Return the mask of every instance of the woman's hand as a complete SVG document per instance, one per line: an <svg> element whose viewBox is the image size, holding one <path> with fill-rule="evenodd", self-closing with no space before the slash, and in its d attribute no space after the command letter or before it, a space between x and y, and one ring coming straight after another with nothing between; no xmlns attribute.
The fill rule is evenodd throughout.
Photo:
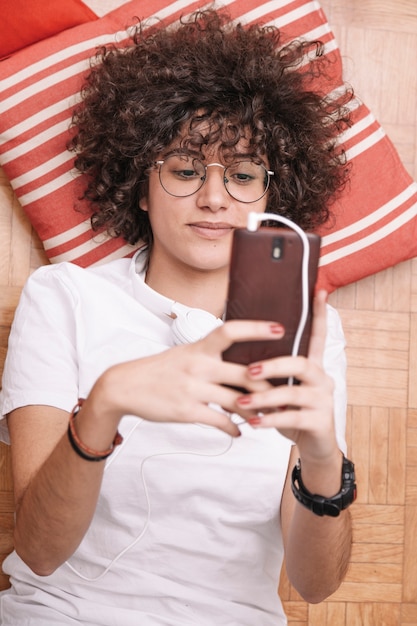
<svg viewBox="0 0 417 626"><path fill-rule="evenodd" d="M223 361L222 354L233 342L264 339L280 339L284 333L282 326L273 322L229 321L198 342L171 348L161 353L111 367L98 380L90 393L82 412L89 410L94 414L113 420L116 428L121 416L126 414L137 415L147 420L163 422L198 422L214 426L233 436L241 434L238 427L223 413L217 410L213 405L218 405L230 412L239 412L242 416L249 417L249 413L235 402L241 394L230 386L245 388L252 392L260 392L268 389L272 386L265 380L251 376L247 367Z"/></svg>
<svg viewBox="0 0 417 626"><path fill-rule="evenodd" d="M333 403L333 395L334 385L332 380L325 372L322 365L326 334L326 292L318 292L314 300L313 321L308 357L282 357L252 364L248 368L248 376L253 382L275 377L293 377L299 380L300 384L279 386L242 396L237 400L237 404L251 412L253 417L247 420L255 427L263 428L274 427L282 434L296 443L301 456L313 462L320 462L334 456L337 446L334 426Z"/></svg>

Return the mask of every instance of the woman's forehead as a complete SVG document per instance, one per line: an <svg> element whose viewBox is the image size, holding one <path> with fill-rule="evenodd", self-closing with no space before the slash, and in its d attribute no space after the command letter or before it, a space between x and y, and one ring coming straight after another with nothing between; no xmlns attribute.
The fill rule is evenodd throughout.
<svg viewBox="0 0 417 626"><path fill-rule="evenodd" d="M167 147L166 152L172 151L194 153L203 157L208 158L217 154L221 154L225 157L233 157L236 155L248 155L253 154L254 150L247 135L229 137L227 133L220 133L213 134L211 129L202 124L199 128L192 131L183 130L180 135Z"/></svg>
<svg viewBox="0 0 417 626"><path fill-rule="evenodd" d="M214 113L210 115L205 115L199 112L183 124L179 132L178 141L185 143L192 143L209 146L219 144L229 145L231 147L239 144L239 150L244 146L246 150L249 149L250 141L252 134L251 130L248 125L241 123L232 116L229 117L219 113Z"/></svg>
<svg viewBox="0 0 417 626"><path fill-rule="evenodd" d="M164 155L174 152L184 152L206 160L213 159L222 161L226 163L241 157L261 158L265 162L266 152L252 142L252 132L249 126L235 120L233 116L226 116L217 112L210 115L199 111L183 123L176 138L164 149Z"/></svg>

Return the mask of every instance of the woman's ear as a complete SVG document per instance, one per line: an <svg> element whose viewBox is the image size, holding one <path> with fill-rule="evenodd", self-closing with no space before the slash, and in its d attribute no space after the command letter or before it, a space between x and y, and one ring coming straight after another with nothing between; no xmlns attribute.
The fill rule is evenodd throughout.
<svg viewBox="0 0 417 626"><path fill-rule="evenodd" d="M139 203L139 208L144 211L147 212L148 212L148 200L147 196L144 196L140 198Z"/></svg>

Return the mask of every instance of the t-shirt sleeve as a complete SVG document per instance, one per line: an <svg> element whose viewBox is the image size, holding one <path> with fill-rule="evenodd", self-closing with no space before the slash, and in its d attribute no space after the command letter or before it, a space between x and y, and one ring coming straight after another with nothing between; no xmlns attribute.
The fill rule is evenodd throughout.
<svg viewBox="0 0 417 626"><path fill-rule="evenodd" d="M74 317L74 312L78 304L76 295L71 288L71 283L61 266L43 266L29 278L23 290L15 315L10 335L3 376L0 398L1 417L0 426L0 439L8 442L7 424L4 416L17 408L29 405L48 405L70 411L77 400L78 394L78 369L76 345L77 341Z"/></svg>
<svg viewBox="0 0 417 626"><path fill-rule="evenodd" d="M346 454L347 447L346 442L346 419L347 401L346 372L347 366L345 348L346 343L340 317L337 311L331 306L327 304L327 333L324 357L324 368L328 375L332 377L335 383L334 394L334 411L336 435L339 447Z"/></svg>

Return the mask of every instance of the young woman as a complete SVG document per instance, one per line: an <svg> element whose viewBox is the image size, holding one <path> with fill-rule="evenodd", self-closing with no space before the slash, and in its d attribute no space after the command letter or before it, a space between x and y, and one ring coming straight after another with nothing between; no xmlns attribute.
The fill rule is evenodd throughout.
<svg viewBox="0 0 417 626"><path fill-rule="evenodd" d="M312 73L305 56L320 45L296 42L282 48L277 29L228 25L228 19L211 9L175 27L155 30L138 28L130 48L103 50L88 79L83 101L75 116L71 148L77 152L76 167L88 177L86 196L92 204L92 224L139 245L136 256L86 270L67 263L39 268L25 286L11 333L2 391L3 435L11 441L16 505L15 550L3 563L13 585L0 596L1 625L169 626L278 626L286 623L277 588L284 553L289 579L306 601L319 602L339 588L349 562L351 529L348 506L354 498L352 464L344 458L345 386L344 340L338 317L321 292L315 297L313 330L308 357L284 357L244 366L222 361L222 352L236 340L281 339L286 329L271 320L223 322L233 230L245 226L249 211L279 213L308 230L327 219L331 202L346 180L346 167L334 138L347 122L343 101L326 101L312 91ZM272 387L267 379L290 376L298 378L300 385ZM202 326L201 339L194 341L197 326Z"/></svg>

